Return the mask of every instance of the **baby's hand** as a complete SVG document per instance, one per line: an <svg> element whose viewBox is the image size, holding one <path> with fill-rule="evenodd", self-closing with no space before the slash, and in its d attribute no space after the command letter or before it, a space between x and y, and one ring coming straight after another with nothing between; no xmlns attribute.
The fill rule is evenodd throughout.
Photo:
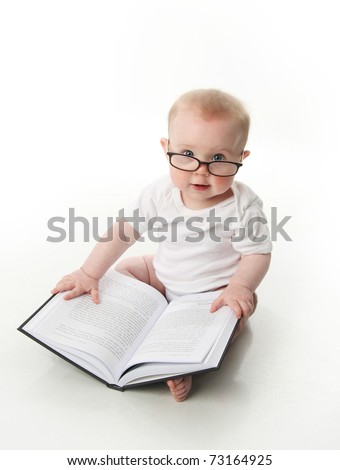
<svg viewBox="0 0 340 470"><path fill-rule="evenodd" d="M243 315L247 320L254 309L254 298L253 294L250 289L241 285L237 284L229 284L221 293L219 297L212 303L210 311L213 313L218 310L221 306L227 305L233 310L237 318L241 318Z"/></svg>
<svg viewBox="0 0 340 470"><path fill-rule="evenodd" d="M57 283L55 288L50 292L54 294L60 292L68 291L64 298L66 300L74 298L84 293L90 293L93 300L97 305L99 303L99 299L98 280L86 274L82 269L79 269L65 276Z"/></svg>

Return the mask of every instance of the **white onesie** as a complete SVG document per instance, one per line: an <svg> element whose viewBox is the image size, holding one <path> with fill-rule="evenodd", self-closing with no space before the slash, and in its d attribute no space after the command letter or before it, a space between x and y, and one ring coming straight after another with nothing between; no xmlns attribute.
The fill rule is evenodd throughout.
<svg viewBox="0 0 340 470"><path fill-rule="evenodd" d="M154 267L158 278L166 288L169 299L179 295L215 290L228 284L230 279L235 272L241 255L271 253L272 247L266 218L262 209L262 201L247 185L235 181L232 185L233 197L223 201L214 206L198 210L189 209L183 204L179 190L174 185L169 176L164 176L146 187L137 199L124 210L124 216L132 218L129 222L142 235L147 233L150 239L158 242L158 247L154 260Z"/></svg>

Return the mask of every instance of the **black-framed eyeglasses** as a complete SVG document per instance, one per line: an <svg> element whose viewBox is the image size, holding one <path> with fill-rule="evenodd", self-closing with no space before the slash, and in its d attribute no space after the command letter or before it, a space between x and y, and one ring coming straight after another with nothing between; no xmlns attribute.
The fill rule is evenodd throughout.
<svg viewBox="0 0 340 470"><path fill-rule="evenodd" d="M169 159L170 164L175 168L185 171L192 172L196 171L202 164L206 165L209 173L215 176L227 177L236 175L240 167L244 164L240 162L218 161L204 162L192 156L188 156L184 154L177 153L171 152L167 152Z"/></svg>

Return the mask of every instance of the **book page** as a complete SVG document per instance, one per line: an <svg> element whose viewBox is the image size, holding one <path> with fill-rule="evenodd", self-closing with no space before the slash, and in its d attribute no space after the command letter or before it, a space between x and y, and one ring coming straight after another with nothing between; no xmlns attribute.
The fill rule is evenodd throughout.
<svg viewBox="0 0 340 470"><path fill-rule="evenodd" d="M98 305L94 304L89 294L67 301L62 300L63 294L59 294L52 300L53 305L44 317L42 310L42 317L39 321L39 313L33 318L32 325L28 324L25 329L47 344L58 347L59 351L64 347L67 352L76 356L81 351L94 356L104 362L111 371L118 369L129 359L153 324L167 305L165 298L157 291L142 283L126 276L113 272L103 278L100 284L100 301Z"/></svg>
<svg viewBox="0 0 340 470"><path fill-rule="evenodd" d="M196 363L202 363L219 336L222 329L232 316L233 322L236 317L229 307L223 307L215 313L210 313L210 307L212 302L221 292L211 292L202 294L190 295L184 296L171 302L167 308L143 342L128 365L146 362Z"/></svg>

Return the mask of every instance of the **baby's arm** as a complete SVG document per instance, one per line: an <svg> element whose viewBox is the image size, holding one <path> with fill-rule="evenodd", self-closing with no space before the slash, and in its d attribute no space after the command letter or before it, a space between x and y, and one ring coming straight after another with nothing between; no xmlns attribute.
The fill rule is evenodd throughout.
<svg viewBox="0 0 340 470"><path fill-rule="evenodd" d="M264 254L242 255L236 272L231 278L228 286L223 290L221 294L211 305L211 312L215 312L219 308L224 305L228 305L235 313L239 319L243 314L247 319L254 309L254 301L253 294L267 272L270 264L271 254L268 254Z"/></svg>
<svg viewBox="0 0 340 470"><path fill-rule="evenodd" d="M99 295L98 286L99 280L105 273L119 258L130 246L132 246L138 237L132 226L126 222L117 222L111 228L102 238L103 241L98 242L84 263L81 268L65 276L59 281L51 292L54 293L68 291L64 297L65 301L71 299L85 293L91 293L92 298L95 303L99 303Z"/></svg>

